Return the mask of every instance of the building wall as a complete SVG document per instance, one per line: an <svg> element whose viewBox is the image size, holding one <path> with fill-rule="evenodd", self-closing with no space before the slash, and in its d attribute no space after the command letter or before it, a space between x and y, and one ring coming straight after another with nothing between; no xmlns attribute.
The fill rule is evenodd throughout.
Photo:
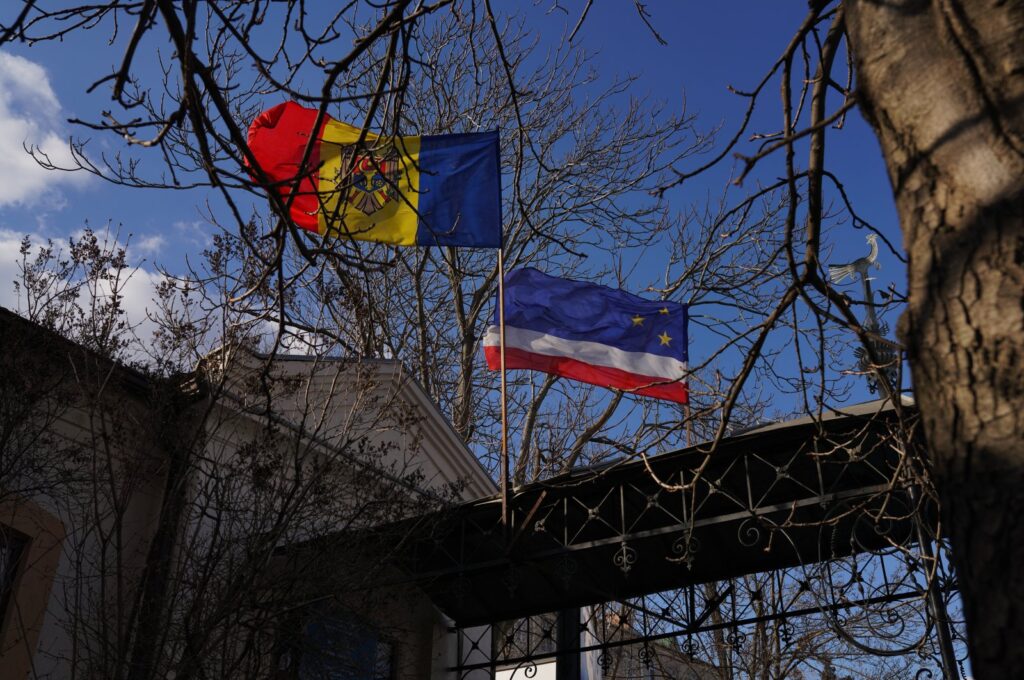
<svg viewBox="0 0 1024 680"><path fill-rule="evenodd" d="M161 456L155 455L137 374L123 370L21 320L10 320L5 313L0 314L0 339L6 349L0 371L0 440L4 444L0 464L0 523L30 538L29 548L17 565L13 597L2 614L0 677L68 678L78 660L92 652L106 620L115 618L130 599L145 559L145 549L159 502ZM21 412L11 404L26 406Z"/></svg>
<svg viewBox="0 0 1024 680"><path fill-rule="evenodd" d="M229 390L170 407L136 374L101 360L67 343L45 337L52 380L49 403L35 423L21 422L22 430L36 428L41 434L31 458L55 464L45 485L0 469L0 522L30 539L30 548L18 566L12 602L0 623L0 678L96 676L118 660L133 658L131 647L141 634L181 636L181 630L146 630L151 603L167 612L184 605L207 551L237 550L225 560L216 578L227 578L252 545L281 549L332 529L341 532L372 526L376 515L344 516L345 505L326 505L288 533L267 537L250 532L272 494L256 493L249 485L286 481L299 474L298 458L320 459L348 452L329 481L356 489L352 501L369 507L383 489L399 489L393 479L418 468L419 489L401 486L403 495L433 497L457 482L465 499L493 492L493 484L414 383L404 379L399 365L384 363L341 370L337 364L283 361L273 366L291 385L274 399L273 436L263 437L269 419L259 414L257 392L246 369L224 381ZM291 584L287 592L314 598L330 597L333 608L355 612L394 644L396 678L428 677L434 658L434 641L445 622L423 594L409 587L386 587L357 603L350 594L324 592L314 578L306 576L308 583ZM268 566L252 565L260 589L269 594L279 591ZM0 380L0 421L5 397L19 398L17 384ZM260 674L271 677L281 670L269 650ZM174 467L196 436L203 446L187 454L186 473ZM37 341L15 345L29 357L42 351ZM270 458L278 466L263 478L258 470ZM373 583L379 575L371 570L359 575L362 583ZM344 569L346 546L340 545L336 569ZM0 334L9 340L12 327L0 318ZM308 603L298 598L288 610L301 613ZM277 649L276 633L265 640L267 650ZM396 504L398 516L420 506ZM272 442L256 454L253 441ZM188 502L174 505L179 495Z"/></svg>

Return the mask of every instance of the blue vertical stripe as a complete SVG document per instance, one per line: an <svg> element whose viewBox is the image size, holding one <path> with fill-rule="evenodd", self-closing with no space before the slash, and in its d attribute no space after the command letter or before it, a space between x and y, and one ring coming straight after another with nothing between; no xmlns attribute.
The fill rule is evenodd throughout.
<svg viewBox="0 0 1024 680"><path fill-rule="evenodd" d="M419 220L416 238L418 246L453 246L487 248L500 248L502 244L501 192L498 131L482 133L472 133L421 137L419 162L420 184L418 204Z"/></svg>

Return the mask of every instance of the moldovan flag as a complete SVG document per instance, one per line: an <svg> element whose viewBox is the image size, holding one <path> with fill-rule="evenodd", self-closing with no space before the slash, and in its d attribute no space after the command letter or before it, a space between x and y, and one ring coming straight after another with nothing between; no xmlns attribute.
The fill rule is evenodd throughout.
<svg viewBox="0 0 1024 680"><path fill-rule="evenodd" d="M248 143L260 166L286 201L299 175L303 175L290 208L292 218L299 227L320 233L397 245L449 246L498 248L502 245L498 132L388 138L368 133L360 145L361 130L327 117L318 130L313 131L318 111L288 101L261 113L249 127ZM300 166L310 135L314 138L311 157L305 171Z"/></svg>
<svg viewBox="0 0 1024 680"><path fill-rule="evenodd" d="M509 271L504 280L506 356L506 368L533 369L600 386L624 390L636 394L685 403L689 400L685 378L688 357L687 342L688 309L680 303L647 300L624 291L594 284L549 276L531 268ZM494 325L489 326L483 344L488 367L493 370L500 370L499 310L495 309Z"/></svg>

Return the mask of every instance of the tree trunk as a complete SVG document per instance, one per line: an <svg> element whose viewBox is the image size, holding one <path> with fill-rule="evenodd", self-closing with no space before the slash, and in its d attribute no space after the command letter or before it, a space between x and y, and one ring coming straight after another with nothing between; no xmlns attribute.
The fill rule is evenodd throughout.
<svg viewBox="0 0 1024 680"><path fill-rule="evenodd" d="M1021 434L1024 430L1024 4L1018 0L847 0L847 29L856 68L861 109L878 134L893 187L909 262L909 305L900 323L900 334L907 347L914 382L964 600L975 678L1015 678L1024 668L1024 450Z"/></svg>

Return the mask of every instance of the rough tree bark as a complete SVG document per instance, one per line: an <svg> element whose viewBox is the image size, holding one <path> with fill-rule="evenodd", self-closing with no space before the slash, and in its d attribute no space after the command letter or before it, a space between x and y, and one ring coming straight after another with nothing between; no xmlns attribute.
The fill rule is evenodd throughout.
<svg viewBox="0 0 1024 680"><path fill-rule="evenodd" d="M963 593L975 678L1017 677L1024 668L1024 430L1024 3L1014 0L846 0L847 30L858 76L859 103L880 139L895 196L909 262L909 305L899 325L911 367Z"/></svg>

